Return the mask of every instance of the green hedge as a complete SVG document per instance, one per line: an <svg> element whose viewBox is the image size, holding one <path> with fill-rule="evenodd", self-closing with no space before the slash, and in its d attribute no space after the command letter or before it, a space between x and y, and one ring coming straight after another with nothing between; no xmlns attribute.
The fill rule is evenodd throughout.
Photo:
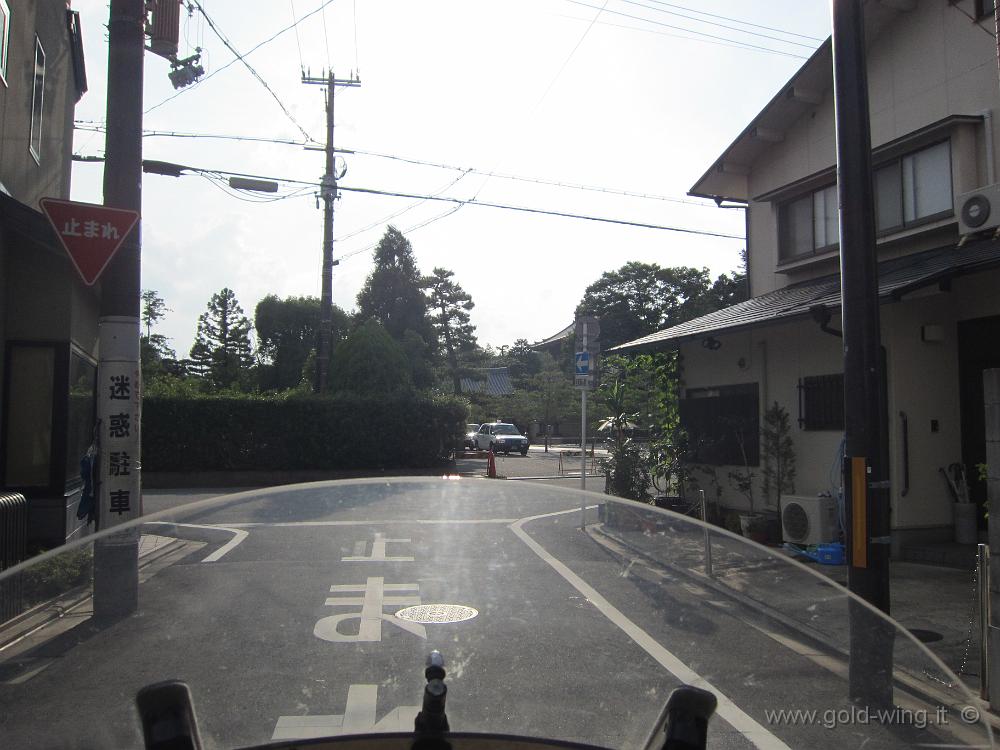
<svg viewBox="0 0 1000 750"><path fill-rule="evenodd" d="M344 394L326 398L237 397L229 396L194 398L155 396L144 398L142 436L143 466L145 471L278 470L345 470L419 468L437 466L464 434L468 404L460 399L405 395L374 398Z"/></svg>

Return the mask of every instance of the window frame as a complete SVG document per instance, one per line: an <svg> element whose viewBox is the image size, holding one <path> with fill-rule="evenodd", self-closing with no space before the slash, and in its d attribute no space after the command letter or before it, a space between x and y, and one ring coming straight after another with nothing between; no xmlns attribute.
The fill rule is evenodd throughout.
<svg viewBox="0 0 1000 750"><path fill-rule="evenodd" d="M839 247L839 205L838 208L838 238L837 242L816 246L816 198L831 188L835 188L838 184L834 181L795 196L780 203L778 208L779 246L778 251L779 263L791 262L817 255L824 254ZM801 252L792 253L787 250L789 246L787 224L788 211L792 205L808 199L811 221L811 249Z"/></svg>
<svg viewBox="0 0 1000 750"><path fill-rule="evenodd" d="M11 14L7 0L0 0L0 82L7 86L7 71L10 31L10 24Z"/></svg>
<svg viewBox="0 0 1000 750"><path fill-rule="evenodd" d="M29 151L37 163L41 165L41 146L43 138L44 120L44 100L47 56L40 39L36 33L35 40L32 86L31 118L29 136ZM39 93L39 52L41 56L41 90ZM38 118L37 139L37 149L35 144L36 138L36 113Z"/></svg>
<svg viewBox="0 0 1000 750"><path fill-rule="evenodd" d="M951 145L951 137L949 136L899 155L893 158L873 165L872 173L873 195L875 202L876 226L876 237L881 238L905 231L924 225L936 222L954 215L954 210L953 206L933 214L909 220L905 216L904 176L903 161L943 144L947 144L948 165L947 173L952 201L955 195L953 176L953 155ZM878 227L878 191L876 185L876 175L879 171L894 166L898 168L899 178L898 208L902 224L882 229Z"/></svg>
<svg viewBox="0 0 1000 750"><path fill-rule="evenodd" d="M976 21L981 22L989 18L993 17L995 13L995 9L986 10L986 2L983 0L975 0L974 5L974 9Z"/></svg>

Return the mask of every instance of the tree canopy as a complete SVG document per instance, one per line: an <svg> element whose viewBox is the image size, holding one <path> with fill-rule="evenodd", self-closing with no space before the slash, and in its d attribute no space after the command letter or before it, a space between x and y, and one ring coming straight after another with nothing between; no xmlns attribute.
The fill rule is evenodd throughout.
<svg viewBox="0 0 1000 750"><path fill-rule="evenodd" d="M454 272L440 267L435 267L431 276L426 277L424 281L427 290L431 321L437 337L437 343L447 359L447 367L455 394L461 394L461 373L460 356L476 349L475 328L468 313L475 307L471 297L459 284L454 281Z"/></svg>
<svg viewBox="0 0 1000 750"><path fill-rule="evenodd" d="M311 351L315 349L320 309L320 298L309 296L289 297L282 299L273 294L263 298L255 307L254 324L257 336L258 353L263 361L261 376L261 386L266 389L287 389L297 387L302 379L304 366ZM349 324L349 316L335 304L332 311L333 331L333 341L337 342L343 337Z"/></svg>
<svg viewBox="0 0 1000 750"><path fill-rule="evenodd" d="M373 319L379 322L388 334L398 341L402 341L404 333L408 330L415 331L428 345L436 339L428 316L427 301L423 291L423 280L417 268L409 240L395 227L389 226L374 251L374 267L357 297L359 319Z"/></svg>
<svg viewBox="0 0 1000 750"><path fill-rule="evenodd" d="M195 371L218 388L226 388L239 385L252 363L252 354L250 338L251 324L237 300L234 292L228 287L213 295L207 306L207 310L199 317L196 340L190 352Z"/></svg>
<svg viewBox="0 0 1000 750"><path fill-rule="evenodd" d="M606 272L587 288L576 312L578 316L588 314L600 317L602 349L630 341L701 315L745 298L744 284L740 275L729 276L723 275L713 283L707 269L697 269L686 267L666 267L633 261L616 270Z"/></svg>
<svg viewBox="0 0 1000 750"><path fill-rule="evenodd" d="M381 395L395 393L412 387L411 369L403 350L378 321L370 319L359 326L335 348L331 378L331 388L332 392L345 391L365 395Z"/></svg>

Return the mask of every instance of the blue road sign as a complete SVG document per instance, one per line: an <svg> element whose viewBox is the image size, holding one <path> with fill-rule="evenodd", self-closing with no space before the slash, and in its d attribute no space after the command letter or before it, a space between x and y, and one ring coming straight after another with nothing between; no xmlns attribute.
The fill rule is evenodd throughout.
<svg viewBox="0 0 1000 750"><path fill-rule="evenodd" d="M575 355L575 375L590 375L590 352L577 352Z"/></svg>

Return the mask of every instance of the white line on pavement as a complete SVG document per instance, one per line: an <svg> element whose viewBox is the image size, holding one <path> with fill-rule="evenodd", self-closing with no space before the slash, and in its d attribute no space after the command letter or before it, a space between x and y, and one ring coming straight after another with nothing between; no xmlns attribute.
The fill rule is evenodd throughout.
<svg viewBox="0 0 1000 750"><path fill-rule="evenodd" d="M759 748L770 750L790 750L786 744L738 707L735 703L705 679L698 674L626 616L567 566L548 552L522 529L526 522L577 512L579 508L529 517L518 520L510 525L510 529L540 558L590 601L603 615L630 637L633 641L666 669L684 683L711 691L718 700L717 714Z"/></svg>
<svg viewBox="0 0 1000 750"><path fill-rule="evenodd" d="M216 562L246 539L248 535L247 531L230 526L208 525L191 524L170 522L151 521L146 524L178 527L193 528L215 531L224 531L233 534L233 538L221 547L210 554L201 561L206 563Z"/></svg>
<svg viewBox="0 0 1000 750"><path fill-rule="evenodd" d="M267 527L315 527L338 526L369 526L395 524L401 525L412 524L438 525L493 524L500 524L509 525L519 519L513 518L491 518L487 519L416 519L337 521L270 522L257 522L229 523L225 528L235 529L242 528ZM223 528L225 527L204 527L208 528Z"/></svg>

